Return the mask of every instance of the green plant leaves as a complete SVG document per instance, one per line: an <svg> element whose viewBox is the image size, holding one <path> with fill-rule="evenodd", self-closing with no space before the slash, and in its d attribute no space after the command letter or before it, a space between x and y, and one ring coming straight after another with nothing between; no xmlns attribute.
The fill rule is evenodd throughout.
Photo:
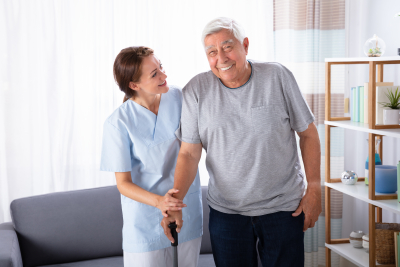
<svg viewBox="0 0 400 267"><path fill-rule="evenodd" d="M400 103L400 92L398 92L398 88L399 89L398 87L394 93L388 89L387 88L387 92L385 92L385 94L388 98L389 99L389 103L385 102L378 103L385 107L388 107L394 109L399 109Z"/></svg>

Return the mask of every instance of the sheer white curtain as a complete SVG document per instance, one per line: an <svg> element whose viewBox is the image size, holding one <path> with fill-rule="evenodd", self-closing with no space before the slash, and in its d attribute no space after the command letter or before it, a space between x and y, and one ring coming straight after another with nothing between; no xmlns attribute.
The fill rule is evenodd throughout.
<svg viewBox="0 0 400 267"><path fill-rule="evenodd" d="M112 111L120 105L123 97L114 82L112 72L113 61L119 51L127 46L145 45L154 49L166 68L169 83L184 86L189 79L200 72L209 70L200 40L201 31L207 22L218 16L228 16L234 18L242 24L250 41L250 51L248 57L252 59L271 61L273 57L273 0L231 1L164 1L160 0L148 1L97 0L45 1L1 0L0 5L0 128L0 222L10 221L9 206L13 199L52 192L88 188L115 184L114 174L99 171L102 131L103 122ZM209 183L203 160L200 166L203 185Z"/></svg>

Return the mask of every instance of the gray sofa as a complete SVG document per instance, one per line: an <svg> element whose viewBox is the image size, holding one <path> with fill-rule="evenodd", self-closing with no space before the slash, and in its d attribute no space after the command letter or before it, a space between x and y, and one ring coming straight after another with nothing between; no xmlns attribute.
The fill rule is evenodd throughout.
<svg viewBox="0 0 400 267"><path fill-rule="evenodd" d="M123 267L122 234L122 215L119 192L116 186L98 188L55 193L25 198L14 200L11 204L12 223L6 223L0 224L0 267L30 267L34 266L81 267L97 266L102 267ZM206 267L215 266L212 255L208 226L209 208L206 201L207 187L202 187L204 219L204 226L199 267Z"/></svg>

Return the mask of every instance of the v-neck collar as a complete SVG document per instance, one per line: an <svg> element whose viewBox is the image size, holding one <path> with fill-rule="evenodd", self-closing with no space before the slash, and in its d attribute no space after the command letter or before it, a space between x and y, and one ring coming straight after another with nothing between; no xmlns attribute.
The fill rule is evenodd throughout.
<svg viewBox="0 0 400 267"><path fill-rule="evenodd" d="M137 106L142 109L145 110L145 111L150 113L156 117L157 117L160 111L161 105L163 98L162 94L163 95L162 93L160 96L160 100L159 104L158 111L157 115L153 112L143 106L139 104L135 101L131 99L128 99L131 101Z"/></svg>
<svg viewBox="0 0 400 267"><path fill-rule="evenodd" d="M163 94L161 94L160 99L159 107L158 108L158 113L157 115L148 109L144 107L136 102L130 99L129 100L133 102L135 107L139 112L139 116L143 118L145 122L153 124L151 125L139 125L139 127L148 128L146 129L152 130L151 135L146 133L147 136L151 137L152 143L157 142L158 136L163 134L158 129L162 126L159 124L162 124L163 118L165 112L163 112L166 98L167 97L167 93Z"/></svg>

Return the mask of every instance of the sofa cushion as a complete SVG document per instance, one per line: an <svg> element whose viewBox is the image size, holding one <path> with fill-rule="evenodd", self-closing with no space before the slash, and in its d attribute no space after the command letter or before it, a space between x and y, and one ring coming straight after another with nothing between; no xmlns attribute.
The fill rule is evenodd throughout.
<svg viewBox="0 0 400 267"><path fill-rule="evenodd" d="M17 235L12 224L13 223L8 222L0 224L0 266L22 266L22 260Z"/></svg>
<svg viewBox="0 0 400 267"><path fill-rule="evenodd" d="M59 264L51 265L47 265L37 266L40 267L95 267L123 267L123 257L121 256L116 256L118 257L113 257L97 259L84 261L68 263Z"/></svg>
<svg viewBox="0 0 400 267"><path fill-rule="evenodd" d="M53 265L49 265L37 266L40 267L94 267L92 266L101 267L123 267L123 257L111 257L110 258L98 259L78 262L59 264ZM215 267L215 265L212 254L204 254L199 257L198 267Z"/></svg>
<svg viewBox="0 0 400 267"><path fill-rule="evenodd" d="M83 261L92 259L118 256L122 256L122 229L123 223L119 192L116 186L108 186L99 188L62 192L30 197L14 200L11 204L11 214L14 226L18 236L23 263L25 267Z"/></svg>
<svg viewBox="0 0 400 267"><path fill-rule="evenodd" d="M199 257L198 267L214 267L216 266L214 261L213 254L201 254Z"/></svg>

